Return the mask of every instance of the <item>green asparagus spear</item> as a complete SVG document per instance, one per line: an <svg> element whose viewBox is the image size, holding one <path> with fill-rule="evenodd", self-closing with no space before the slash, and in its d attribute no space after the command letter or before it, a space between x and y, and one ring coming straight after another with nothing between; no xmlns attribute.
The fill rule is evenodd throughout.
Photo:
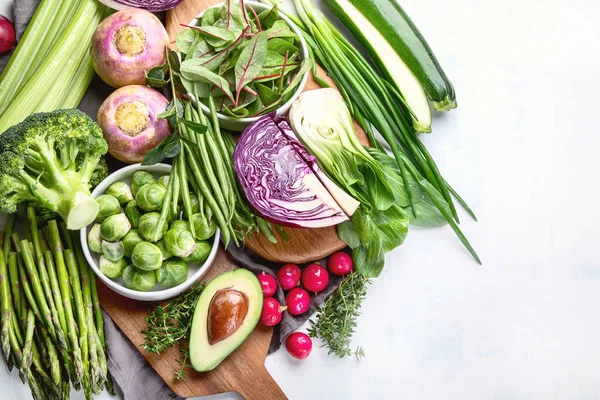
<svg viewBox="0 0 600 400"><path fill-rule="evenodd" d="M80 281L77 261L73 249L68 249L63 253L65 254L66 264L68 271L69 279L76 310L77 312L77 321L79 332L79 340L84 368L88 361L88 330L86 320Z"/></svg>
<svg viewBox="0 0 600 400"><path fill-rule="evenodd" d="M57 312L59 322L63 336L67 331L67 327L64 308L59 286L56 269L53 256L50 250L44 251L44 256L45 264L47 267L49 278L52 294ZM67 348L66 343L62 348ZM59 340L59 345L61 344Z"/></svg>
<svg viewBox="0 0 600 400"><path fill-rule="evenodd" d="M11 304L9 282L8 272L5 260L4 252L0 249L0 297L2 317L1 320L1 335L0 335L2 346L1 346L3 355L6 362L9 362L10 354L10 328L12 319L11 310Z"/></svg>
<svg viewBox="0 0 600 400"><path fill-rule="evenodd" d="M6 261L9 254L11 250L11 238L14 228L16 221L15 215L8 214L7 219L5 226L4 238L3 243L3 250L6 263Z"/></svg>
<svg viewBox="0 0 600 400"><path fill-rule="evenodd" d="M21 359L21 366L24 370L28 372L32 362L32 353L33 337L35 325L35 317L33 313L30 308L27 315L27 326L25 338L25 342L23 347Z"/></svg>
<svg viewBox="0 0 600 400"><path fill-rule="evenodd" d="M104 326L103 319L98 296L97 292L96 281L91 270L89 270L90 282L90 286L94 311L95 327L99 341L98 341L103 349L105 345Z"/></svg>

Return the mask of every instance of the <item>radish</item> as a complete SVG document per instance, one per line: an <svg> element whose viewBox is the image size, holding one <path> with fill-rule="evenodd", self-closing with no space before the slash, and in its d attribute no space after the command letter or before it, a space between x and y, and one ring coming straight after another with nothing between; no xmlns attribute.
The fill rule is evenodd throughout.
<svg viewBox="0 0 600 400"><path fill-rule="evenodd" d="M293 288L298 285L301 277L301 273L300 269L297 265L293 264L286 264L281 268L280 268L277 274L277 277L281 286L285 290L289 290Z"/></svg>
<svg viewBox="0 0 600 400"><path fill-rule="evenodd" d="M275 278L271 275L267 274L263 271L257 277L261 286L263 293L264 297L272 297L276 293L277 287L277 283Z"/></svg>
<svg viewBox="0 0 600 400"><path fill-rule="evenodd" d="M330 256L328 261L328 265L329 271L333 274L337 276L344 276L348 274L352 271L353 267L353 262L351 256L344 252L337 252Z"/></svg>
<svg viewBox="0 0 600 400"><path fill-rule="evenodd" d="M286 297L286 301L287 309L290 314L294 316L300 315L306 312L310 307L310 297L309 293L305 290L301 288L296 287L289 291Z"/></svg>
<svg viewBox="0 0 600 400"><path fill-rule="evenodd" d="M268 297L263 299L263 306L260 318L260 322L265 326L270 327L277 325L281 321L282 317L282 312L288 307L281 306L279 302L275 299L271 297Z"/></svg>
<svg viewBox="0 0 600 400"><path fill-rule="evenodd" d="M286 342L286 348L289 354L294 357L298 359L303 359L307 358L310 354L312 349L312 341L310 337L306 334L301 332L294 332L287 337Z"/></svg>
<svg viewBox="0 0 600 400"><path fill-rule="evenodd" d="M329 275L326 269L317 263L313 263L305 268L302 274L302 283L305 288L310 291L315 293L319 292L323 290L327 287L329 280Z"/></svg>

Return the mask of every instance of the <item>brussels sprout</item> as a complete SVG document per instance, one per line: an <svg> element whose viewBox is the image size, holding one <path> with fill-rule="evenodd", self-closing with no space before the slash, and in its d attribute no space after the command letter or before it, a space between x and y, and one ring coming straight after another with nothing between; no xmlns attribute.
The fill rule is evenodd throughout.
<svg viewBox="0 0 600 400"><path fill-rule="evenodd" d="M102 253L101 241L102 242L101 234L100 233L101 225L97 223L98 224L94 224L88 233L88 246L91 251L97 253Z"/></svg>
<svg viewBox="0 0 600 400"><path fill-rule="evenodd" d="M192 216L194 227L194 231L196 239L201 240L207 240L215 234L216 230L216 224L212 218L207 219L207 217L201 213L197 213Z"/></svg>
<svg viewBox="0 0 600 400"><path fill-rule="evenodd" d="M199 213L200 211L200 203L198 198L195 194L191 193L190 196L191 204L192 214ZM183 209L185 217L188 217L186 211L185 213L185 208Z"/></svg>
<svg viewBox="0 0 600 400"><path fill-rule="evenodd" d="M153 241L156 230L158 226L158 222L160 218L160 214L157 212L152 212L143 215L140 219L138 227L138 232L145 240L149 241ZM161 231L158 236L158 240L160 240L168 230L167 224L163 224L163 227Z"/></svg>
<svg viewBox="0 0 600 400"><path fill-rule="evenodd" d="M131 225L125 214L121 213L120 214L112 215L104 220L101 225L101 235L104 240L111 241L117 241L121 239L128 233L131 228Z"/></svg>
<svg viewBox="0 0 600 400"><path fill-rule="evenodd" d="M155 269L156 278L157 282L162 285L169 287L173 287L178 285L186 281L188 277L188 267L186 263L180 259L174 259L163 263L162 267L156 270Z"/></svg>
<svg viewBox="0 0 600 400"><path fill-rule="evenodd" d="M184 257L183 260L187 262L192 263L201 264L205 262L209 255L211 251L211 245L204 241L196 241L196 248L188 257Z"/></svg>
<svg viewBox="0 0 600 400"><path fill-rule="evenodd" d="M114 262L109 260L103 256L101 256L99 262L99 268L102 273L106 276L111 279L117 279L121 277L123 270L127 265L126 259L122 258Z"/></svg>
<svg viewBox="0 0 600 400"><path fill-rule="evenodd" d="M136 245L133 250L131 258L133 265L142 270L148 271L152 271L158 268L162 265L163 259L161 250L155 245L151 243L147 242L141 242Z"/></svg>
<svg viewBox="0 0 600 400"><path fill-rule="evenodd" d="M118 200L113 196L105 194L98 196L97 200L99 207L99 211L97 216L95 222L100 223L104 221L108 217L117 214L121 213L121 207Z"/></svg>
<svg viewBox="0 0 600 400"><path fill-rule="evenodd" d="M126 183L122 182L115 182L107 188L105 194L114 196L118 200L121 205L125 204L133 200L133 195L130 187Z"/></svg>
<svg viewBox="0 0 600 400"><path fill-rule="evenodd" d="M144 240L139 234L138 230L132 228L122 240L124 248L124 257L131 257L134 247L139 243L143 242Z"/></svg>
<svg viewBox="0 0 600 400"><path fill-rule="evenodd" d="M189 225L186 221L180 220L176 220L171 224L170 229L173 230L185 230L190 231Z"/></svg>
<svg viewBox="0 0 600 400"><path fill-rule="evenodd" d="M133 290L142 291L148 291L152 289L156 284L156 277L154 271L145 271L135 267L134 265L130 265L125 267L123 271L122 277L126 287Z"/></svg>
<svg viewBox="0 0 600 400"><path fill-rule="evenodd" d="M196 245L193 235L189 231L180 229L170 229L165 235L165 244L169 252L176 256L181 257L186 257L190 255L195 249Z"/></svg>
<svg viewBox="0 0 600 400"><path fill-rule="evenodd" d="M146 171L136 171L133 175L131 184L132 192L134 196L136 195L138 190L146 184L155 183L155 179L154 179L153 175Z"/></svg>
<svg viewBox="0 0 600 400"><path fill-rule="evenodd" d="M156 243L157 248L158 246L161 251L163 256L163 261L166 260L167 260L173 257L173 254L167 250L164 240L163 238Z"/></svg>
<svg viewBox="0 0 600 400"><path fill-rule="evenodd" d="M124 211L133 228L137 229L139 224L140 219L143 214L137 206L137 204L135 200L131 200L126 206Z"/></svg>
<svg viewBox="0 0 600 400"><path fill-rule="evenodd" d="M170 175L163 175L165 176L161 176L158 180L158 183L164 186L165 187L167 187L170 177Z"/></svg>
<svg viewBox="0 0 600 400"><path fill-rule="evenodd" d="M164 198L166 193L166 188L158 183L154 183L145 185L139 189L135 197L138 207L145 211L155 211L160 209L163 203Z"/></svg>
<svg viewBox="0 0 600 400"><path fill-rule="evenodd" d="M102 253L105 258L111 262L115 262L123 258L124 254L124 246L121 241L115 242L110 242L103 240L102 243Z"/></svg>

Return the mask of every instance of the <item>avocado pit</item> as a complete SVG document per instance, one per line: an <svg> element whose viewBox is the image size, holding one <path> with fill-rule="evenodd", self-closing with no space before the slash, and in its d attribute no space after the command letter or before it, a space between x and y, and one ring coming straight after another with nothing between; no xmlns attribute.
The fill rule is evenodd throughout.
<svg viewBox="0 0 600 400"><path fill-rule="evenodd" d="M236 332L242 324L248 312L249 305L248 298L245 293L231 288L225 288L217 291L214 295L209 306L207 326L207 332L210 346L226 339Z"/></svg>

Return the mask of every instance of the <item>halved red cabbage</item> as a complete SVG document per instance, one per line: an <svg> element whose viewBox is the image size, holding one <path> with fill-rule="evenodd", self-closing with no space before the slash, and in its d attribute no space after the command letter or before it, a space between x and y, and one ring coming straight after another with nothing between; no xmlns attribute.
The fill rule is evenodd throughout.
<svg viewBox="0 0 600 400"><path fill-rule="evenodd" d="M314 157L308 154L293 132L284 118L269 114L248 126L239 139L234 154L234 163L238 179L250 204L263 218L280 225L305 228L313 228L331 226L348 220L348 215L352 214L358 206L358 202L337 187L319 168ZM340 206L334 196L345 206Z"/></svg>
<svg viewBox="0 0 600 400"><path fill-rule="evenodd" d="M179 4L183 2L183 0L115 0L99 0L100 2L109 7L116 10L120 10L128 8L136 8L145 10L153 13L165 11L173 8Z"/></svg>

